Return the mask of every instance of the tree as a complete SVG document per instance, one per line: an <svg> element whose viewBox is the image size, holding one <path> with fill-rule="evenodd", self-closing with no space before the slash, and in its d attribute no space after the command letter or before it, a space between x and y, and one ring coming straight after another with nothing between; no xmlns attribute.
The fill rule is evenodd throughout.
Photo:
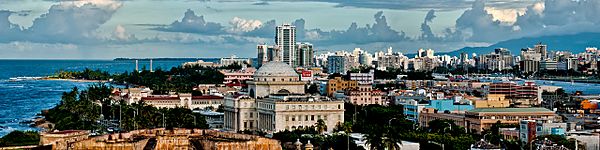
<svg viewBox="0 0 600 150"><path fill-rule="evenodd" d="M319 94L319 91L318 86L315 82L314 84L310 84L307 90L306 89L307 93L312 94Z"/></svg>
<svg viewBox="0 0 600 150"><path fill-rule="evenodd" d="M334 129L335 132L342 131L346 133L351 133L352 131L352 123L350 122L343 122L345 123L341 123L337 124L335 128Z"/></svg>
<svg viewBox="0 0 600 150"><path fill-rule="evenodd" d="M37 145L39 142L40 138L38 132L34 131L24 131L26 132L20 131L13 131L8 134L0 139L0 147L11 146L18 146L33 145Z"/></svg>
<svg viewBox="0 0 600 150"><path fill-rule="evenodd" d="M318 134L323 134L327 129L327 127L325 123L322 119L318 119L317 123L315 123L315 126L316 130L320 133Z"/></svg>

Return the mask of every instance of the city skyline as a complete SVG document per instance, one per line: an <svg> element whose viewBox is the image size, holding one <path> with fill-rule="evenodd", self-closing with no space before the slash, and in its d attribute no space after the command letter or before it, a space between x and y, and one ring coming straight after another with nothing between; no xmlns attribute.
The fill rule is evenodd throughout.
<svg viewBox="0 0 600 150"><path fill-rule="evenodd" d="M317 2L311 1L292 2L288 1L124 1L94 0L92 1L27 1L23 2L5 1L0 2L0 34L5 35L0 38L0 58L25 59L31 58L54 59L110 59L118 57L223 57L235 54L241 57L256 57L256 45L262 43L273 43L275 26L288 23L297 26L297 41L313 43L317 52L344 50L350 50L356 47L372 52L384 50L391 46L396 51L413 54L418 48L433 49L439 52L447 52L466 47L491 45L501 41L525 37L536 37L548 35L562 35L597 31L594 8L600 6L597 1L536 1L532 0L456 1L433 0L427 1L321 1ZM566 18L568 21L556 21L556 17ZM329 17L335 17L337 21L329 21Z"/></svg>

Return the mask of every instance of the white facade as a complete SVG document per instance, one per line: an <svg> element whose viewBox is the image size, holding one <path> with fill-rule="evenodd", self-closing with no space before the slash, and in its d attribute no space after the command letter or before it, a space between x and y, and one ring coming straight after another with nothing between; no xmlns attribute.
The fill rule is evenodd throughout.
<svg viewBox="0 0 600 150"><path fill-rule="evenodd" d="M224 129L229 131L254 130L266 131L271 133L286 130L293 130L298 128L314 126L319 119L323 120L327 127L327 132L331 132L336 125L344 122L343 115L344 114L343 101L339 100L333 100L326 97L314 96L305 95L304 89L305 83L299 80L298 74L289 65L278 62L269 62L261 67L254 75L254 81L248 82L249 88L249 94L239 94L229 95L225 98L224 107L224 116L225 118Z"/></svg>
<svg viewBox="0 0 600 150"><path fill-rule="evenodd" d="M371 70L367 73L350 73L350 80L354 80L358 81L359 84L365 84L372 85L374 81L374 70Z"/></svg>

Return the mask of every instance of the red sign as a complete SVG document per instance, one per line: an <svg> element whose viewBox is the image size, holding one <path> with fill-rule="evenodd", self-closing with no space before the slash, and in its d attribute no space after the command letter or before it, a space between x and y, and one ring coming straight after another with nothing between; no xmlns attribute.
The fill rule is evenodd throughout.
<svg viewBox="0 0 600 150"><path fill-rule="evenodd" d="M304 77L312 77L312 71L310 70L305 70L301 72L303 78Z"/></svg>

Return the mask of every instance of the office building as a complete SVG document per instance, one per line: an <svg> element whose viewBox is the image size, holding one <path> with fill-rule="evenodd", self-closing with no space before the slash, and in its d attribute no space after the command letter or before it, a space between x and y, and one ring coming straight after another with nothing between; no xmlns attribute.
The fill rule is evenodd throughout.
<svg viewBox="0 0 600 150"><path fill-rule="evenodd" d="M271 60L270 59L268 55L268 45L264 44L259 44L261 45L257 45L257 67L263 66L261 65L265 63L266 63Z"/></svg>
<svg viewBox="0 0 600 150"><path fill-rule="evenodd" d="M314 66L314 49L312 44L308 43L297 43L296 46L297 52L297 57L296 59L298 62L297 66L304 67L310 67Z"/></svg>
<svg viewBox="0 0 600 150"><path fill-rule="evenodd" d="M283 62L294 67L294 66L298 66L298 61L296 60L297 56L296 45L296 27L289 24L284 24L276 27L276 31L275 44L280 46L283 55L282 59L282 63Z"/></svg>

